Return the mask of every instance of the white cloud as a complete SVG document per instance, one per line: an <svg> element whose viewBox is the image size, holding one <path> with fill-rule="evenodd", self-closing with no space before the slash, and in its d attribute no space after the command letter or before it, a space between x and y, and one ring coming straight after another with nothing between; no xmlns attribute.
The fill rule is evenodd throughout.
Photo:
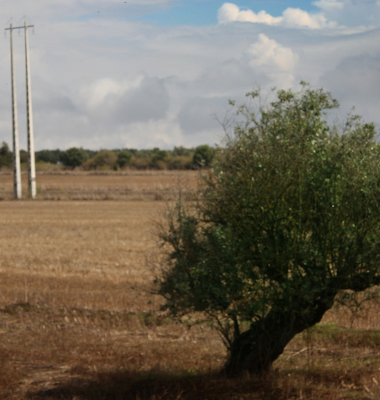
<svg viewBox="0 0 380 400"><path fill-rule="evenodd" d="M141 142L145 143L145 148L151 148L155 147L166 148L171 148L174 146L178 146L183 144L183 137L181 128L171 115L167 117L167 118L155 121L137 122L132 124L128 127L120 129L120 138L123 146L125 147L132 148L141 147Z"/></svg>
<svg viewBox="0 0 380 400"><path fill-rule="evenodd" d="M236 5L232 3L224 3L218 11L218 22L223 23L237 21L243 22L264 23L270 25L276 25L280 23L282 19L281 17L273 17L269 14L264 11L261 11L257 14L250 10L242 10Z"/></svg>
<svg viewBox="0 0 380 400"><path fill-rule="evenodd" d="M348 27L360 27L363 31L363 27L372 28L379 25L380 19L380 0L371 0L319 0L312 3L321 9L325 17L330 20L335 20L340 25Z"/></svg>
<svg viewBox="0 0 380 400"><path fill-rule="evenodd" d="M282 71L292 71L296 65L297 57L290 48L283 47L274 40L269 38L264 34L259 34L258 41L251 45L248 50L248 55L252 58L249 63L250 67L263 66L274 66L278 68Z"/></svg>
<svg viewBox="0 0 380 400"><path fill-rule="evenodd" d="M30 34L30 48L36 149L78 146L96 149L129 147L144 148L157 146L169 148L175 145L194 146L204 143L214 144L222 130L212 114L223 118L228 107L228 99L244 100L244 92L260 86L265 94L270 87L299 89L298 82L305 79L315 87L322 85L341 101L344 115L354 103L358 110L371 110L370 118L380 123L376 107L379 101L378 75L380 30L367 31L357 28L357 20L366 22L370 15L376 23L380 9L375 3L361 2L362 7L356 6L353 0L343 0L344 8L329 6L326 0L321 13L313 14L289 7L281 16L275 17L264 11L257 13L241 9L233 3L225 3L218 12L220 24L207 26L159 26L139 20L132 20L126 11L151 10L170 6L174 1L159 0L121 1L119 5L115 0L34 0L15 0L3 3L3 14L16 16L22 8L36 27L36 35ZM11 144L10 76L9 37L0 48L0 57L4 62L0 64L0 143L4 140ZM14 35L21 147L26 147L24 45L22 36ZM238 28L229 22L251 20L256 23L242 23ZM336 29L327 29L335 19L341 26ZM343 35L341 25L347 25Z"/></svg>
<svg viewBox="0 0 380 400"><path fill-rule="evenodd" d="M256 13L251 10L242 10L236 5L232 3L224 3L218 11L218 19L219 23L224 23L237 21L244 22L258 23L277 26L276 25L294 28L306 28L315 29L332 28L338 26L335 22L327 20L325 16L321 13L311 14L298 8L287 8L281 17L274 17L264 11Z"/></svg>
<svg viewBox="0 0 380 400"><path fill-rule="evenodd" d="M329 22L324 15L320 13L314 14L310 14L298 8L287 8L283 13L282 25L289 27L306 27L312 29L333 28L337 26L337 23L332 21Z"/></svg>
<svg viewBox="0 0 380 400"><path fill-rule="evenodd" d="M344 8L345 4L345 2L341 0L321 0L313 2L313 4L322 9L327 11L334 10L341 10Z"/></svg>
<svg viewBox="0 0 380 400"><path fill-rule="evenodd" d="M115 125L127 125L139 121L158 120L164 118L169 109L169 97L163 80L154 77L150 77L140 74L132 79L124 79L119 82L109 78L105 78L98 80L82 90L83 103L88 107L81 107L84 113L88 114L93 121L97 121L97 123L106 125L111 118Z"/></svg>
<svg viewBox="0 0 380 400"><path fill-rule="evenodd" d="M87 87L82 89L82 95L89 108L93 109L97 107L102 106L106 98L110 95L114 95L120 97L127 92L138 88L145 77L141 74L142 75L138 75L133 79L127 80L125 79L120 82L110 78L103 78L96 81L91 84Z"/></svg>

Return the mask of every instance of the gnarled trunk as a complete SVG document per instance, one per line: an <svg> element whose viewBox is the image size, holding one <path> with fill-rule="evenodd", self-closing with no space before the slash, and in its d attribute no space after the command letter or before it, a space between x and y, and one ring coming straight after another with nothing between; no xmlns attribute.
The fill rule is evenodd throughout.
<svg viewBox="0 0 380 400"><path fill-rule="evenodd" d="M229 356L222 372L229 376L234 376L239 375L246 371L253 374L259 374L267 371L271 368L272 364L283 352L285 347L293 338L297 334L319 322L327 310L332 307L334 295L322 301L315 301L313 305L305 308L302 313L288 312L277 309L271 310L263 320L256 322L251 325L250 329L242 333L235 338L229 350Z"/></svg>

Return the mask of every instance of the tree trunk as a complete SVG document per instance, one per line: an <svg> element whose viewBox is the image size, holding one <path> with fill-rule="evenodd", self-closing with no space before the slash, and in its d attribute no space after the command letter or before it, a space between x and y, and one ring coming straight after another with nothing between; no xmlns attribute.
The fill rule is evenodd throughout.
<svg viewBox="0 0 380 400"><path fill-rule="evenodd" d="M327 310L332 306L334 296L322 300L319 299L312 305L302 310L302 313L281 311L281 309L271 310L264 319L253 323L249 330L245 331L235 338L229 350L229 356L222 372L228 376L234 376L239 375L246 371L253 374L259 374L267 371L271 368L272 364L283 352L285 347L293 338L297 334L319 322Z"/></svg>

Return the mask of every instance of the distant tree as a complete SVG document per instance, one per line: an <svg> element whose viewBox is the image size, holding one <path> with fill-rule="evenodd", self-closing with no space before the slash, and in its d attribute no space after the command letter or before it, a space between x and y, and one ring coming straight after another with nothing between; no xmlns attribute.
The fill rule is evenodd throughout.
<svg viewBox="0 0 380 400"><path fill-rule="evenodd" d="M28 161L28 152L24 150L20 150L20 163L27 163Z"/></svg>
<svg viewBox="0 0 380 400"><path fill-rule="evenodd" d="M167 169L174 170L178 170L193 169L193 167L192 156L188 156L183 155L179 156L169 157L166 161Z"/></svg>
<svg viewBox="0 0 380 400"><path fill-rule="evenodd" d="M165 150L159 150L158 148L158 150L154 152L154 154L152 158L152 163L155 164L159 161L164 161L168 156L168 152Z"/></svg>
<svg viewBox="0 0 380 400"><path fill-rule="evenodd" d="M4 141L3 140L2 145L0 148L0 167L12 167L13 162L12 157L12 153L9 148L8 144Z"/></svg>
<svg viewBox="0 0 380 400"><path fill-rule="evenodd" d="M63 153L61 150L57 149L55 150L42 150L35 152L35 156L36 162L42 162L40 161L47 163L56 164L61 161L62 161L61 158Z"/></svg>
<svg viewBox="0 0 380 400"><path fill-rule="evenodd" d="M117 155L117 165L121 168L123 168L129 164L133 156L131 152L126 150L122 151L120 151Z"/></svg>
<svg viewBox="0 0 380 400"><path fill-rule="evenodd" d="M193 153L191 149L184 148L183 146L178 146L180 147L174 147L173 151L172 152L174 156L188 156L192 154Z"/></svg>
<svg viewBox="0 0 380 400"><path fill-rule="evenodd" d="M374 140L376 132L373 124L362 123L359 117L350 117L342 132L328 124L325 115L328 110L338 107L338 102L322 89L312 90L304 83L301 92L277 91L277 98L266 107L243 105L236 107L243 120L227 138L227 142L203 182L198 202L186 206L180 201L168 216L167 225L163 225L159 236L167 253L161 276L156 280L157 290L166 300L165 308L175 315L193 314L193 319L202 314L208 319L213 318L230 352L223 371L230 376L245 372L258 373L268 370L294 336L317 323L332 306L336 295L345 290L360 292L380 283L380 145ZM253 92L248 94L254 101L259 93Z"/></svg>
<svg viewBox="0 0 380 400"><path fill-rule="evenodd" d="M88 155L86 151L81 148L78 148L74 147L67 150L63 153L61 158L62 162L65 166L73 167L73 168L77 167L81 165L88 159Z"/></svg>
<svg viewBox="0 0 380 400"><path fill-rule="evenodd" d="M96 156L99 152L100 151L94 150L84 149L85 153L86 152L88 157L86 158L89 159L90 159Z"/></svg>
<svg viewBox="0 0 380 400"><path fill-rule="evenodd" d="M102 150L92 158L88 160L84 166L89 169L112 169L116 168L116 164L118 159L116 153L110 150Z"/></svg>
<svg viewBox="0 0 380 400"><path fill-rule="evenodd" d="M209 167L211 164L214 158L215 153L215 149L207 145L201 145L197 147L196 148L193 157L193 163L195 167Z"/></svg>

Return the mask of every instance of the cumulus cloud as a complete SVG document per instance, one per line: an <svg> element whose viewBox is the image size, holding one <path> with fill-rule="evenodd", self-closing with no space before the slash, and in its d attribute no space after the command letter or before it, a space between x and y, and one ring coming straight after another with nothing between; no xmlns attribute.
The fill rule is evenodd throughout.
<svg viewBox="0 0 380 400"><path fill-rule="evenodd" d="M91 84L88 89L82 89L82 94L89 111L93 119L108 121L111 117L115 124L127 124L140 121L156 120L164 118L166 113L169 109L170 99L163 80L156 77L151 77L139 75L133 79L118 81L108 78L101 79Z"/></svg>
<svg viewBox="0 0 380 400"><path fill-rule="evenodd" d="M379 25L380 19L380 1L370 0L363 1L351 0L319 0L312 3L321 9L326 18L335 20L340 25L351 27L361 27L362 32L366 26L367 30Z"/></svg>
<svg viewBox="0 0 380 400"><path fill-rule="evenodd" d="M281 17L274 17L264 11L256 13L251 10L242 10L236 5L232 3L224 3L218 11L218 19L219 23L224 23L236 21L245 22L258 23L277 26L276 25L294 28L307 28L314 29L333 28L337 26L336 22L327 20L325 16L321 13L311 14L298 8L287 8L283 13Z"/></svg>
<svg viewBox="0 0 380 400"><path fill-rule="evenodd" d="M78 146L95 149L128 147L145 148L154 146L169 148L175 145L194 146L204 143L214 144L223 130L212 115L223 119L230 99L245 101L244 93L259 86L265 94L271 87L298 89L299 80L306 80L316 87L323 86L341 101L344 112L356 103L359 114L380 122L377 110L380 77L378 73L380 30L365 31L357 35L357 21L367 21L370 15L376 23L380 8L375 2L363 1L360 7L352 0L331 1L323 0L318 1L321 12L314 14L290 7L280 16L275 17L264 11L257 13L242 9L231 3L225 3L218 12L220 24L204 26L158 26L140 19L132 21L129 13L147 12L175 4L175 0L135 0L118 3L114 0L36 0L32 2L24 0L4 2L3 13L16 16L22 8L36 27L36 36L30 35L30 48L36 149ZM4 62L0 64L0 139L11 143L10 68L9 39L0 48L0 56ZM23 37L14 36L21 147L26 146L24 46ZM336 20L340 29L322 29ZM250 21L255 23L241 23L238 28L232 21ZM347 25L346 35L341 35L341 25Z"/></svg>
<svg viewBox="0 0 380 400"><path fill-rule="evenodd" d="M375 121L379 124L378 99L378 95L380 92L380 53L375 55L365 54L358 56L344 58L335 68L328 71L320 77L319 84L329 89L341 104L343 109L348 110L355 107L358 114L363 116L368 122Z"/></svg>
<svg viewBox="0 0 380 400"><path fill-rule="evenodd" d="M257 14L250 10L242 10L236 5L232 3L224 3L218 11L218 22L223 23L237 21L243 22L264 23L270 25L275 25L280 23L282 19L281 17L274 17L264 11L261 11Z"/></svg>
<svg viewBox="0 0 380 400"><path fill-rule="evenodd" d="M188 99L178 114L178 120L183 131L187 134L201 133L205 131L214 130L215 132L219 131L221 127L217 119L215 114L227 106L228 102L228 97L219 97L207 98L198 96Z"/></svg>
<svg viewBox="0 0 380 400"><path fill-rule="evenodd" d="M194 89L194 94L196 97L203 96L210 98L217 98L221 97L226 99L231 98L235 98L236 93L245 93L248 85L252 86L260 82L261 84L268 83L270 80L264 71L252 68L246 61L243 56L241 59L231 58L218 64L205 69L194 81L191 85ZM249 56L250 61L253 56Z"/></svg>
<svg viewBox="0 0 380 400"><path fill-rule="evenodd" d="M249 63L251 67L266 65L274 65L282 70L289 71L294 69L298 57L294 54L290 48L286 48L279 44L274 40L269 38L264 34L259 34L258 41L251 45L248 50L248 54L253 58Z"/></svg>
<svg viewBox="0 0 380 400"><path fill-rule="evenodd" d="M91 84L87 87L82 89L82 93L89 108L92 109L102 106L107 96L122 97L126 93L137 89L141 84L144 78L144 75L139 75L132 79L125 79L120 82L110 78L103 78L96 81Z"/></svg>
<svg viewBox="0 0 380 400"><path fill-rule="evenodd" d="M337 26L337 23L333 21L328 21L324 15L320 13L315 14L311 14L298 8L287 8L283 13L283 18L281 22L284 25L288 27L306 27L312 29L333 28Z"/></svg>

